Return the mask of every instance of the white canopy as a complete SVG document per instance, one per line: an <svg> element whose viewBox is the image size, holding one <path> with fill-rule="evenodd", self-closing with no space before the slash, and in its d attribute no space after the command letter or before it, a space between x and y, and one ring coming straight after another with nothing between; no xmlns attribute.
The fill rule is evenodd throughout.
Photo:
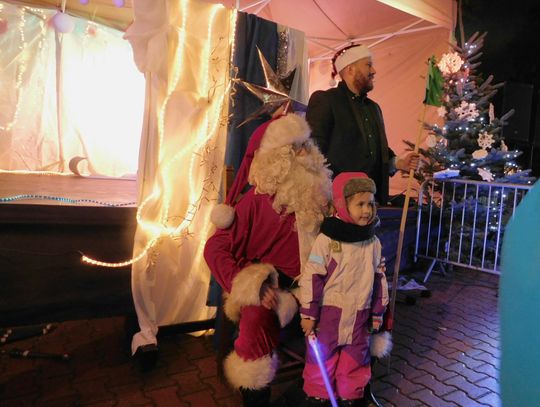
<svg viewBox="0 0 540 407"><path fill-rule="evenodd" d="M308 41L308 55L310 63L310 91L328 88L331 70L330 59L336 50L351 42L361 42L371 47L377 72L371 97L379 103L383 110L390 145L397 154L405 148L403 139L414 140L418 127L418 121L421 115L426 69L425 61L433 54L437 56L446 51L451 40L456 17L456 4L454 0L232 0L203 0L212 3L221 3L227 7L234 7L304 32ZM125 31L133 19L132 4L138 0L126 0L123 8L115 7L111 0L90 0L89 5L82 5L79 0L65 0L66 12L100 22ZM15 3L55 8L62 7L62 0L11 0ZM397 176L391 181L391 193L397 193L404 189L405 182ZM434 113L427 111L429 120L434 121Z"/></svg>

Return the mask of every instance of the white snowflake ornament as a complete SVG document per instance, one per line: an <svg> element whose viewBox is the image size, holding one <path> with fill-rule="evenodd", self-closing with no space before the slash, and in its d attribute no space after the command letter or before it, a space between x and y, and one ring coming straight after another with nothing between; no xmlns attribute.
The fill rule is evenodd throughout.
<svg viewBox="0 0 540 407"><path fill-rule="evenodd" d="M455 52L443 54L437 66L444 75L449 75L458 72L462 66L464 62L461 58L458 53Z"/></svg>
<svg viewBox="0 0 540 407"><path fill-rule="evenodd" d="M467 103L466 101L462 101L460 106L454 109L454 110L457 115L459 120L465 120L471 121L478 117L479 113L476 107L476 103Z"/></svg>
<svg viewBox="0 0 540 407"><path fill-rule="evenodd" d="M489 133L486 131L482 131L481 133L480 131L477 141L478 145L483 149L491 148L491 147L495 140L494 141L493 135Z"/></svg>
<svg viewBox="0 0 540 407"><path fill-rule="evenodd" d="M487 182L491 182L494 180L494 176L493 175L489 169L482 168L478 168L478 173L483 180Z"/></svg>

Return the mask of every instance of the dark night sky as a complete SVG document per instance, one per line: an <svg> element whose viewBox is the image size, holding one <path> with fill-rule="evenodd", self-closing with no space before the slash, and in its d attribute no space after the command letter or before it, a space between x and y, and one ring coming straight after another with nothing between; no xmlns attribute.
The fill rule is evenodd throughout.
<svg viewBox="0 0 540 407"><path fill-rule="evenodd" d="M514 81L534 84L536 88L540 88L540 73L539 69L540 49L540 1L534 0L463 0L463 20L466 38L476 32L488 32L483 49L484 53L481 58L482 64L478 69L486 76L493 73L496 82L507 81ZM456 33L459 41L459 25Z"/></svg>
<svg viewBox="0 0 540 407"><path fill-rule="evenodd" d="M484 43L484 53L481 59L482 63L479 70L487 75L493 73L497 82L507 80L530 83L540 87L540 74L539 70L540 50L540 2L536 0L463 0L463 22L465 29L465 39L476 31L488 33Z"/></svg>
<svg viewBox="0 0 540 407"><path fill-rule="evenodd" d="M540 177L540 0L462 0L465 40L477 31L488 33L484 41L483 54L480 59L481 64L476 70L486 79L491 73L494 77L494 83L505 82L509 83L516 82L534 86L532 98L519 92L508 98L506 104L516 109L516 113L510 120L510 125L503 131L510 147L523 151L523 155L517 161L524 169L532 167L534 176ZM498 93L492 100L498 118L508 110L504 106L504 88L500 88ZM522 129L520 134L525 134L527 128L521 125L529 127L529 142L518 141L507 138L513 131L511 126L517 126ZM524 103L531 108L529 116L526 109L520 108ZM456 30L456 38L460 41L459 21Z"/></svg>

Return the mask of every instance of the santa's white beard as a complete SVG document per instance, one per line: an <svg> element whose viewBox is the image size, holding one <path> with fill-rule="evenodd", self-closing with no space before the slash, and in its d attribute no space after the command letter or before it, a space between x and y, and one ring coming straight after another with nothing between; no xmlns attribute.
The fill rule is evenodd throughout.
<svg viewBox="0 0 540 407"><path fill-rule="evenodd" d="M321 223L331 195L331 172L327 167L324 158L317 148L312 147L303 155L297 155L287 146L266 152L257 152L253 161L250 172L250 183L255 184L257 193L267 193L274 196L273 207L278 213L295 213L298 225L308 232L316 231Z"/></svg>

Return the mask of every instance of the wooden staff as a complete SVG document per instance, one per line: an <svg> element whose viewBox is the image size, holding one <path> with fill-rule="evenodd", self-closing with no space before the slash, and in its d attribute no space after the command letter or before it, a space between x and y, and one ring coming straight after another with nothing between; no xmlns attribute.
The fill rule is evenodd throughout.
<svg viewBox="0 0 540 407"><path fill-rule="evenodd" d="M392 282L392 292L390 302L390 316L395 319L394 315L395 305L397 294L397 289L399 273L403 244L406 221L409 204L412 181L414 178L414 169L409 169L409 176L407 182L407 186L404 204L401 219L395 265ZM426 105L424 103L414 148L414 153L418 153L423 127L426 110Z"/></svg>

